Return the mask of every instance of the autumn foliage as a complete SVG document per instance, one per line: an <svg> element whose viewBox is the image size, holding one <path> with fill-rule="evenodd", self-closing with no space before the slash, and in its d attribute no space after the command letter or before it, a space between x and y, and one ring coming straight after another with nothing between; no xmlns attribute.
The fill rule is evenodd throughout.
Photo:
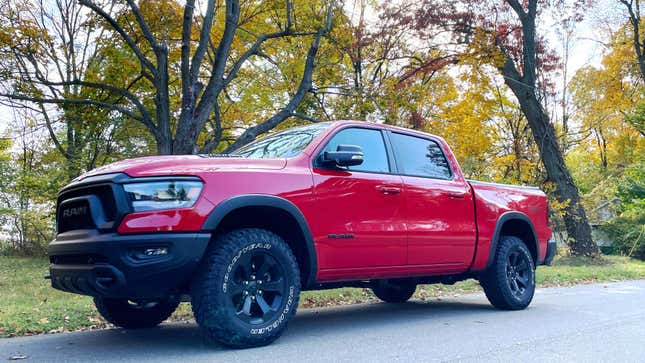
<svg viewBox="0 0 645 363"><path fill-rule="evenodd" d="M63 0L53 3L30 0L8 0L0 4L0 96L7 112L0 153L0 226L29 245L47 241L51 234L51 206L57 189L82 172L122 158L159 153L225 152L264 134L297 124L336 119L355 119L399 125L438 134L448 140L469 178L540 186L550 193L555 229L578 237L568 241L575 254L596 254L585 217L595 226L601 225L596 208L609 200L619 200L614 217L629 210L638 217L639 205L619 196L626 169L634 183L643 183L632 170L642 168L645 153L642 58L637 53L644 49L640 26L639 1L618 1L608 10L591 1L465 1L449 0L391 1L212 0L191 8L196 2L162 0L120 1ZM620 23L594 34L604 46L598 61L572 70L561 33L576 41L576 29L605 14Z"/></svg>

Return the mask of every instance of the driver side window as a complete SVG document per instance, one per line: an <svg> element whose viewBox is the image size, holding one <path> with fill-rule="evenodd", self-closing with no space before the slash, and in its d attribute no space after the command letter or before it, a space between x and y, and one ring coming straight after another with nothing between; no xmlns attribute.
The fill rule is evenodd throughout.
<svg viewBox="0 0 645 363"><path fill-rule="evenodd" d="M360 146L364 155L364 160L362 164L348 167L350 171L381 173L389 173L390 170L385 145L381 131L372 129L360 128L346 128L335 134L325 147L323 151L336 151L338 145L353 145Z"/></svg>

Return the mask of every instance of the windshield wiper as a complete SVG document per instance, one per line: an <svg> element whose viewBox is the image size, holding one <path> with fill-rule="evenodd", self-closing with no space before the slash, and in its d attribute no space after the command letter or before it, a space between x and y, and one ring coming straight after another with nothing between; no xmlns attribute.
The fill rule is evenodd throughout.
<svg viewBox="0 0 645 363"><path fill-rule="evenodd" d="M231 154L219 153L215 154L209 153L211 154L198 154L198 156L206 158L243 158L243 156L238 154Z"/></svg>

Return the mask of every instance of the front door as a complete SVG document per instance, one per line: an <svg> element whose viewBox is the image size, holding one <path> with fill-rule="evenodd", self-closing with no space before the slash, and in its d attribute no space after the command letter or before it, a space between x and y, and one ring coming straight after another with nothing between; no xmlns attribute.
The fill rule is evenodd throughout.
<svg viewBox="0 0 645 363"><path fill-rule="evenodd" d="M340 144L361 146L365 158L361 165L342 168L324 168L316 165L314 160L313 174L314 190L318 214L311 226L317 247L319 262L320 278L345 278L365 276L365 270L376 271L380 268L405 265L407 252L405 226L403 185L401 177L390 173L390 165L382 130L359 127L349 127L336 132L319 152L335 150Z"/></svg>

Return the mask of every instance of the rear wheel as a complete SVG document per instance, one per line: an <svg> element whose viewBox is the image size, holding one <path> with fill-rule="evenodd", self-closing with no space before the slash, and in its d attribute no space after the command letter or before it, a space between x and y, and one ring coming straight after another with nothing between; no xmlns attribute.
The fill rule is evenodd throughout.
<svg viewBox="0 0 645 363"><path fill-rule="evenodd" d="M382 301L390 303L401 303L405 302L411 298L416 290L416 286L415 282L405 281L379 280L372 288L373 293Z"/></svg>
<svg viewBox="0 0 645 363"><path fill-rule="evenodd" d="M492 305L500 309L507 310L520 310L526 308L532 300L535 290L535 267L532 256L524 242L519 238L512 236L502 236L498 244L493 265L482 274L480 282L488 299Z"/></svg>
<svg viewBox="0 0 645 363"><path fill-rule="evenodd" d="M159 324L168 318L176 309L179 303L178 299L171 298L158 300L140 300L114 299L95 297L94 302L97 309L104 319L117 326L130 329L147 328L153 327Z"/></svg>
<svg viewBox="0 0 645 363"><path fill-rule="evenodd" d="M296 312L300 290L300 274L296 259L288 245L277 235L267 230L247 228L233 231L219 237L205 257L202 265L195 278L192 288L192 306L196 321L208 339L231 347L242 348L266 345L278 338L286 327L288 321Z"/></svg>

